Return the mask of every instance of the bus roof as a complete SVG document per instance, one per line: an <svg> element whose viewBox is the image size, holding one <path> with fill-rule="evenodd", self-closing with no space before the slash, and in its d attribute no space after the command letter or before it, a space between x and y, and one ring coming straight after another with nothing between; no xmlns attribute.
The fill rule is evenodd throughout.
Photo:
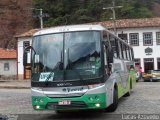
<svg viewBox="0 0 160 120"><path fill-rule="evenodd" d="M72 31L70 32L75 31L80 31L95 30L101 30L99 31L103 30L107 29L106 28L100 25L69 25L67 26L62 26L49 28L43 29L35 33L33 36L41 35L46 34L54 33L67 32Z"/></svg>

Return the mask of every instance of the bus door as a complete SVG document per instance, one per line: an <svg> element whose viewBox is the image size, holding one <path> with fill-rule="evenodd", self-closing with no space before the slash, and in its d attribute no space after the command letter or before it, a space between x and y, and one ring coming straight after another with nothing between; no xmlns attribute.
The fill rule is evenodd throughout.
<svg viewBox="0 0 160 120"><path fill-rule="evenodd" d="M117 78L118 82L122 85L123 88L126 88L127 87L128 73L126 70L125 64L123 60L119 59L115 59L113 64L113 68L114 70L112 71L116 71L117 75L119 74L120 78L119 76L120 79ZM125 92L124 90L123 92Z"/></svg>
<svg viewBox="0 0 160 120"><path fill-rule="evenodd" d="M113 75L114 73L117 81L117 82L122 83L122 78L121 73L122 75L121 68L122 70L121 65L119 62L116 62L112 64L112 69Z"/></svg>
<svg viewBox="0 0 160 120"><path fill-rule="evenodd" d="M115 59L113 65L113 71L117 73L116 74L119 76L119 80L117 77L118 82L122 84L120 85L123 85L124 88L125 80L124 82L125 77L124 79L125 74L124 70L123 61L119 59Z"/></svg>

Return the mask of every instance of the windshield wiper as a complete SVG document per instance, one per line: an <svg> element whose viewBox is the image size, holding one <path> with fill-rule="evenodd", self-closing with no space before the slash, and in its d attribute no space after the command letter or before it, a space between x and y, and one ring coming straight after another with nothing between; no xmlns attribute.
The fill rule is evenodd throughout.
<svg viewBox="0 0 160 120"><path fill-rule="evenodd" d="M59 62L57 62L57 63L50 73L47 77L47 79L45 81L47 84L50 78L51 78L53 74L55 69L63 70L63 66L62 57L62 51L61 53L61 57ZM51 81L53 81L55 77L53 77L53 80Z"/></svg>
<svg viewBox="0 0 160 120"><path fill-rule="evenodd" d="M77 74L79 78L84 84L85 86L85 82L82 77L78 71L79 70L73 69L72 68L72 63L74 63L70 60L69 53L69 47L67 53L68 57L67 55L68 59L67 62L68 60L68 68L72 70L73 72Z"/></svg>

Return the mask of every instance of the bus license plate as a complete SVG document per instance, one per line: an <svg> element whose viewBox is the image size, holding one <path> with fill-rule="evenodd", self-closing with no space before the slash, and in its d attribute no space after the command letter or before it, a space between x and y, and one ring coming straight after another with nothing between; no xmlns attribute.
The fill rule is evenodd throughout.
<svg viewBox="0 0 160 120"><path fill-rule="evenodd" d="M58 105L70 105L71 103L71 101L65 100L61 101L60 102L59 100Z"/></svg>

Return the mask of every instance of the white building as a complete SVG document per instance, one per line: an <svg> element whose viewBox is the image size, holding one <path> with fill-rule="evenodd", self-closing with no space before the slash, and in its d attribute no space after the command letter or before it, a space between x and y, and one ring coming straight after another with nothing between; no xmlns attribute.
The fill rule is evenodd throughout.
<svg viewBox="0 0 160 120"><path fill-rule="evenodd" d="M39 30L37 29L33 29L20 35L16 36L17 42L17 59L18 57L17 61L17 65L18 69L17 72L18 79L30 79L30 70L25 69L29 66L23 66L23 52L25 47L30 46L32 42L31 43L32 39L32 35Z"/></svg>
<svg viewBox="0 0 160 120"><path fill-rule="evenodd" d="M160 69L160 18L147 18L143 19L130 19L116 20L117 35L123 39L129 44L133 47L134 52L135 64L139 66L141 66L143 71L146 72L151 69ZM29 79L30 77L30 71L25 69L27 66L23 66L23 51L25 47L31 45L32 36L36 31L37 33L38 29L34 29L18 36L17 35L17 40L18 60L18 78L21 79ZM100 24L106 27L111 30L113 30L113 22L111 21L105 21L107 22L103 22L91 23L94 24Z"/></svg>
<svg viewBox="0 0 160 120"><path fill-rule="evenodd" d="M143 71L146 72L149 70L156 69L160 69L160 18L147 18L143 19L130 19L118 20L116 21L117 35L120 37L133 47L134 51L135 64L141 66ZM114 23L106 21L108 22L101 22L100 24L109 28L110 29L112 29L113 24Z"/></svg>
<svg viewBox="0 0 160 120"><path fill-rule="evenodd" d="M17 64L16 60L17 62L16 50L7 50L0 48L0 79L16 79L17 77Z"/></svg>

